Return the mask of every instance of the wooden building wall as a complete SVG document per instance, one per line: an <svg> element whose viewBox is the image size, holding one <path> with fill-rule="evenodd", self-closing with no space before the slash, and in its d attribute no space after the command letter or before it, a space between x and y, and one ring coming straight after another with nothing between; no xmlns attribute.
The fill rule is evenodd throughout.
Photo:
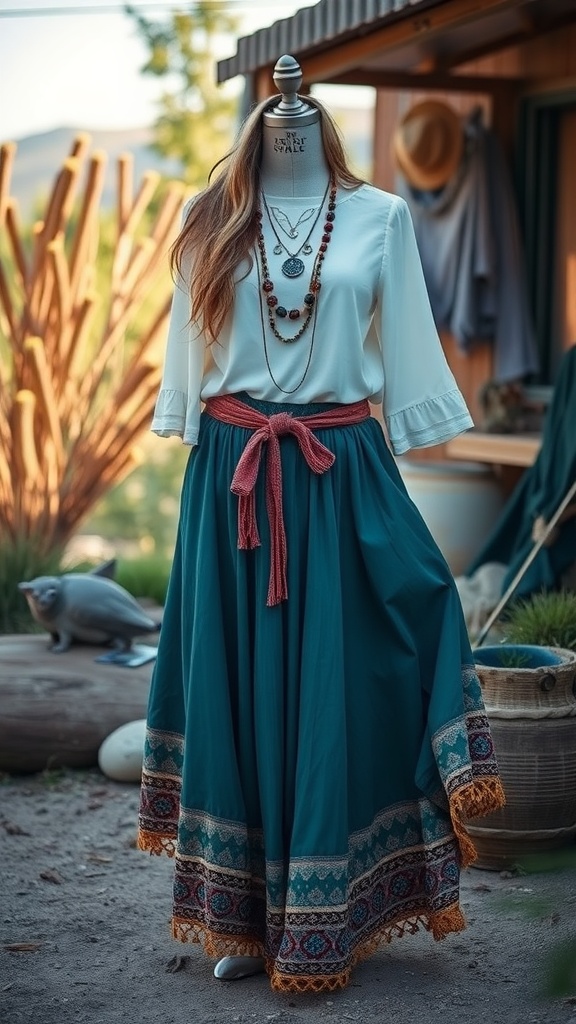
<svg viewBox="0 0 576 1024"><path fill-rule="evenodd" d="M387 190L394 191L395 171L390 151L390 142L395 125L409 107L422 99L434 97L449 103L463 116L480 104L484 110L487 123L494 127L511 161L516 139L519 103L523 97L548 90L555 91L576 86L576 24L461 66L461 74L504 77L509 84L503 84L491 95L459 92L378 90L375 114L374 155L374 183ZM558 239L555 307L558 326L565 347L576 342L576 111L563 116L557 189L557 207ZM479 344L469 356L462 355L450 333L443 333L442 339L448 360L475 418L479 417L478 393L481 386L492 375L491 346ZM443 449L439 447L417 454L429 458L443 458Z"/></svg>
<svg viewBox="0 0 576 1024"><path fill-rule="evenodd" d="M555 310L556 327L564 349L576 343L576 109L568 112L563 116L560 143L557 218L557 236L558 240L557 259L558 271L556 279Z"/></svg>

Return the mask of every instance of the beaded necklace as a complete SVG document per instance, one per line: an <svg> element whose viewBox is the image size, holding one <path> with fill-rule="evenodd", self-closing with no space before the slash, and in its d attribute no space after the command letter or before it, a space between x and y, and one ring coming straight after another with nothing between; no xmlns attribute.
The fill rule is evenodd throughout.
<svg viewBox="0 0 576 1024"><path fill-rule="evenodd" d="M257 212L257 244L260 256L261 276L260 281L260 268L258 268L259 284L259 297L263 324L264 322L261 291L265 293L269 327L277 339L286 344L294 343L304 334L311 320L321 286L322 265L331 239L335 220L336 198L336 183L332 180L330 184L329 199L321 242L313 264L308 290L304 296L302 307L288 309L280 303L274 292L274 285L270 275L262 227L263 214L260 208ZM278 329L276 318L296 321L304 316L304 321L295 335L288 337L283 336Z"/></svg>
<svg viewBox="0 0 576 1024"><path fill-rule="evenodd" d="M260 301L259 306L264 352L267 369L270 377L275 387L281 392L286 395L292 395L301 387L308 373L311 363L314 346L317 318L317 305L314 309L314 317L308 357L301 377L297 384L291 389L283 388L276 379L272 370L268 349L266 334L266 330L262 302ZM257 272L260 286L260 268L256 262Z"/></svg>

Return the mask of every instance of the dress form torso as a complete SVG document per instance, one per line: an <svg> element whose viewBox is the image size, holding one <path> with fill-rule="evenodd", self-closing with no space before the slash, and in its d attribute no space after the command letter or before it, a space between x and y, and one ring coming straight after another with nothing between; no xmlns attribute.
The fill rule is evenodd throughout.
<svg viewBox="0 0 576 1024"><path fill-rule="evenodd" d="M263 113L263 142L261 172L261 184L264 194L285 197L306 197L323 195L329 179L330 173L323 146L320 112L297 95L297 90L302 80L301 68L291 56L283 56L275 67L274 80L282 95L277 105Z"/></svg>
<svg viewBox="0 0 576 1024"><path fill-rule="evenodd" d="M319 116L315 122L292 127L290 123L295 124L295 118L287 118L286 126L276 123L268 124L264 114L263 135L263 146L261 172L261 183L264 194L290 198L322 196L329 180L329 169L324 153Z"/></svg>

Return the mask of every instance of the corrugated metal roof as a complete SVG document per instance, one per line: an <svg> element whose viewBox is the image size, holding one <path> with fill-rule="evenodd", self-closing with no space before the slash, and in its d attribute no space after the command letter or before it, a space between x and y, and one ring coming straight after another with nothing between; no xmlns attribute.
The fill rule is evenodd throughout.
<svg viewBox="0 0 576 1024"><path fill-rule="evenodd" d="M321 0L313 6L303 8L290 18L283 19L248 36L239 38L236 56L218 62L218 81L222 82L241 74L245 74L274 63L282 54L298 54L322 49L351 35L359 35L379 28L385 24L409 15L415 7L421 8L436 5L442 0Z"/></svg>

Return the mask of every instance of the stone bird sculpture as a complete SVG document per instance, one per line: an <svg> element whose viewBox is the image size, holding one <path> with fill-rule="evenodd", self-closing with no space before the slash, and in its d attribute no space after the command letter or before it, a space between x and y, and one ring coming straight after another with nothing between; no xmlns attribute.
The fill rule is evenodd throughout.
<svg viewBox="0 0 576 1024"><path fill-rule="evenodd" d="M54 641L51 650L59 653L68 650L73 641L98 645L112 645L120 651L129 651L134 637L159 630L159 624L149 617L131 594L114 581L103 574L101 567L92 573L69 573L59 576L43 576L17 585L25 597L35 620L50 633Z"/></svg>

